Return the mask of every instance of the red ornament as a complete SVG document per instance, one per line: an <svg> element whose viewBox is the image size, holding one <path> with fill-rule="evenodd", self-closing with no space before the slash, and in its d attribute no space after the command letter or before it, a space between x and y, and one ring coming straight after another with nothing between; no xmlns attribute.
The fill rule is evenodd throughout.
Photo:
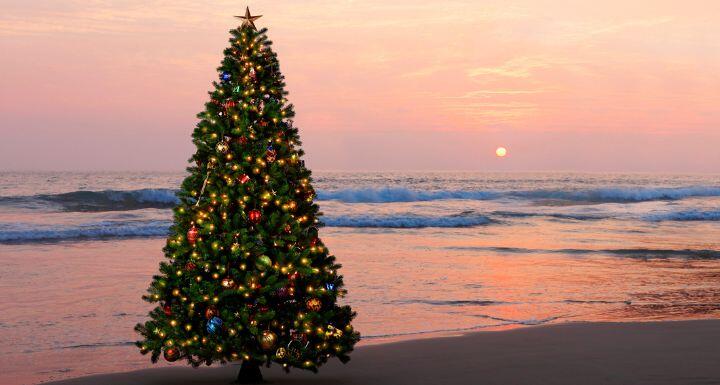
<svg viewBox="0 0 720 385"><path fill-rule="evenodd" d="M240 144L244 145L248 143L248 141L247 137L243 136L241 136L238 140Z"/></svg>
<svg viewBox="0 0 720 385"><path fill-rule="evenodd" d="M312 247L315 247L318 243L319 239L317 238L313 238L310 243L311 248Z"/></svg>
<svg viewBox="0 0 720 385"><path fill-rule="evenodd" d="M207 319L210 319L218 315L219 314L217 309L215 306L211 305L209 306L208 306L205 312L205 315Z"/></svg>
<svg viewBox="0 0 720 385"><path fill-rule="evenodd" d="M260 126L263 127L267 127L269 123L269 122L265 120L261 120L259 123Z"/></svg>
<svg viewBox="0 0 720 385"><path fill-rule="evenodd" d="M239 177L239 180L242 185L243 184L248 183L246 182L250 181L250 177L246 174L244 174Z"/></svg>
<svg viewBox="0 0 720 385"><path fill-rule="evenodd" d="M171 348L167 348L164 352L164 357L167 361L172 362L177 360L180 356L180 352L177 348L173 347L169 347Z"/></svg>
<svg viewBox="0 0 720 385"><path fill-rule="evenodd" d="M191 271L196 269L196 264L192 262L188 262L187 264L186 262L185 268L187 271Z"/></svg>
<svg viewBox="0 0 720 385"><path fill-rule="evenodd" d="M199 232L197 228L193 223L187 233L187 238L188 242L192 245L195 245L199 235Z"/></svg>
<svg viewBox="0 0 720 385"><path fill-rule="evenodd" d="M225 108L228 109L236 106L236 102L233 100L227 100L224 105Z"/></svg>
<svg viewBox="0 0 720 385"><path fill-rule="evenodd" d="M163 304L163 311L166 316L171 316L172 314L172 309L170 305L169 304L165 304L164 306Z"/></svg>
<svg viewBox="0 0 720 385"><path fill-rule="evenodd" d="M256 209L252 209L248 214L249 221L255 224L259 223L262 215L260 211Z"/></svg>
<svg viewBox="0 0 720 385"><path fill-rule="evenodd" d="M293 273L289 275L289 279L292 281L296 280L299 276L299 272L296 271L294 272Z"/></svg>

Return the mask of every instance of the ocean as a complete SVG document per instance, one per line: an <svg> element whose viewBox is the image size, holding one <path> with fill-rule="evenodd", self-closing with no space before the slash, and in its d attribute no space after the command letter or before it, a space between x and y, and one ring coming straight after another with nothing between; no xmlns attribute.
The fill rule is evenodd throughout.
<svg viewBox="0 0 720 385"><path fill-rule="evenodd" d="M490 330L565 322L676 320L720 317L720 175L420 172L316 172L313 181L325 225L320 236L341 264L349 295L344 299L359 313L355 323L366 344L478 330ZM151 367L149 360L135 349L133 325L145 319L149 306L140 299L163 257L161 252L182 173L47 173L0 173L0 384L24 384L91 374Z"/></svg>

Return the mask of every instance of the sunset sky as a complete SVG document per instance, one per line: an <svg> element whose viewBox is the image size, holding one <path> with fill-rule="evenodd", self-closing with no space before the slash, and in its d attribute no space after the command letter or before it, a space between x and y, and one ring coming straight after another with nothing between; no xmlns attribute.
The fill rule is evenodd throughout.
<svg viewBox="0 0 720 385"><path fill-rule="evenodd" d="M714 0L498 1L274 1L248 1L251 12L264 15L255 24L269 28L296 112L309 168L320 170L447 170L510 171L539 170L690 172L720 172L720 2ZM213 81L231 30L236 27L247 3L234 1L34 1L0 0L0 170L183 170L193 149L189 137ZM499 145L509 149L506 158L494 156Z"/></svg>

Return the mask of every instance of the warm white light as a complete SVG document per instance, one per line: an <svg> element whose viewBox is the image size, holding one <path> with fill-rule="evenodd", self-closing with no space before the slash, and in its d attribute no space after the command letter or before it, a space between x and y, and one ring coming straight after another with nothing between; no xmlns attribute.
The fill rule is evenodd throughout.
<svg viewBox="0 0 720 385"><path fill-rule="evenodd" d="M505 157L507 154L507 149L504 147L498 147L496 150L496 155L499 157Z"/></svg>

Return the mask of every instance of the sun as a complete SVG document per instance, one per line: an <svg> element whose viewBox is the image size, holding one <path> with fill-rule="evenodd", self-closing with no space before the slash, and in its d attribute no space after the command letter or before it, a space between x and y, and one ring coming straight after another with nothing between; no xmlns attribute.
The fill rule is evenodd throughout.
<svg viewBox="0 0 720 385"><path fill-rule="evenodd" d="M504 147L498 147L495 152L497 157L505 157L507 154L507 149Z"/></svg>

